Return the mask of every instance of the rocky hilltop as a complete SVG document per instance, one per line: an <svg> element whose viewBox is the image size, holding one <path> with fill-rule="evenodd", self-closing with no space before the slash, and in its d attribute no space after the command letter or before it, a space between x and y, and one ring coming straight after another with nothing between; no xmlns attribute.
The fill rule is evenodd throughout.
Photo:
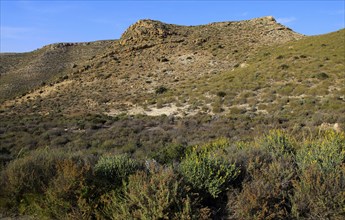
<svg viewBox="0 0 345 220"><path fill-rule="evenodd" d="M33 99L37 96L49 97L58 92L60 97L67 99L76 99L71 106L66 106L65 110L78 107L85 109L85 101L95 104L87 106L95 110L105 103L99 103L99 98L93 99L84 93L99 90L100 86L106 93L101 96L111 97L107 102L107 108L117 109L119 104L129 103L133 104L140 100L147 100L156 87L163 85L170 87L178 83L209 74L213 74L232 69L245 64L247 59L263 46L274 45L303 38L303 36L276 22L273 17L269 16L245 21L212 23L207 25L193 26L182 26L164 23L152 20L140 20L128 28L123 34L119 40L84 43L62 43L45 46L41 49L29 53L19 54L2 54L0 72L2 76L0 92L2 102L19 98L26 95ZM75 96L70 97L71 91ZM116 94L116 96L111 96L107 94ZM56 91L57 86L62 88Z"/></svg>
<svg viewBox="0 0 345 220"><path fill-rule="evenodd" d="M262 44L268 43L272 41L288 41L292 39L298 39L302 36L297 34L292 34L292 30L276 22L276 20L271 16L263 17L245 21L233 22L217 22L206 25L194 26L182 26L163 23L162 22L148 19L140 20L128 28L121 37L121 45L132 44L150 43L153 44L180 41L183 39L191 37L194 38L194 43L198 44L207 42L207 38L214 37L219 37L214 34L221 34L222 39L229 39L241 33L246 32L244 37L248 37L248 34L254 34L253 38L263 41ZM204 40L198 38L205 38ZM229 33L226 35L223 33Z"/></svg>

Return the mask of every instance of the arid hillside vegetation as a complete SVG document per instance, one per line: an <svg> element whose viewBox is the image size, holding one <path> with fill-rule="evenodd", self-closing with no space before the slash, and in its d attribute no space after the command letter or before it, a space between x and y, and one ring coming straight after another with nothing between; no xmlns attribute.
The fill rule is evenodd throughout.
<svg viewBox="0 0 345 220"><path fill-rule="evenodd" d="M1 173L0 192L0 218L19 214L36 219L343 219L345 214L345 155L345 30L317 36L303 36L276 22L271 16L243 21L214 23L198 26L181 26L150 20L140 20L128 28L119 39L84 43L56 43L28 53L0 53L0 169Z"/></svg>

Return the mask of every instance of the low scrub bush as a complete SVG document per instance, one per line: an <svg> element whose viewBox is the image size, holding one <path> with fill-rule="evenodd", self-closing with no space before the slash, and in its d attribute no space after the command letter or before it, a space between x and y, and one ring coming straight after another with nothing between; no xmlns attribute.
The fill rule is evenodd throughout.
<svg viewBox="0 0 345 220"><path fill-rule="evenodd" d="M212 103L212 111L215 113L220 113L224 111L224 109L222 107L223 103L222 105L222 100L218 100L220 99L216 100L216 101Z"/></svg>
<svg viewBox="0 0 345 220"><path fill-rule="evenodd" d="M175 162L180 162L183 158L185 154L186 147L180 144L171 144L162 148L157 152L153 154L153 158L162 164L172 164Z"/></svg>
<svg viewBox="0 0 345 220"><path fill-rule="evenodd" d="M5 190L8 194L16 197L21 196L25 193L42 193L47 186L55 175L57 170L56 165L61 160L65 157L61 151L55 150L51 150L47 148L33 151L28 155L21 158L16 159L9 163L7 167L5 168L3 176L6 180Z"/></svg>
<svg viewBox="0 0 345 220"><path fill-rule="evenodd" d="M220 91L216 93L217 96L222 98L226 96L226 92L222 91Z"/></svg>
<svg viewBox="0 0 345 220"><path fill-rule="evenodd" d="M259 143L261 147L268 150L273 156L280 157L286 155L290 155L295 153L295 149L293 141L289 136L282 131L278 130L271 130L268 135L264 136Z"/></svg>
<svg viewBox="0 0 345 220"><path fill-rule="evenodd" d="M321 72L316 74L315 73L312 77L312 78L316 78L320 80L323 80L329 78L329 75L327 73Z"/></svg>
<svg viewBox="0 0 345 220"><path fill-rule="evenodd" d="M168 89L167 88L163 86L160 86L156 88L155 93L158 94L162 94L166 92L167 92Z"/></svg>
<svg viewBox="0 0 345 220"><path fill-rule="evenodd" d="M215 151L218 148L222 148L226 143L221 140L214 143L207 144L201 147L196 146L186 154L185 159L181 162L180 167L180 171L182 175L189 184L195 189L205 194L205 193L211 195L211 197L216 198L229 187L230 183L235 180L238 176L240 172L236 165L228 162L221 158L216 156Z"/></svg>
<svg viewBox="0 0 345 220"><path fill-rule="evenodd" d="M52 180L45 192L43 201L41 200L35 204L28 204L35 209L35 214L40 214L41 218L56 219L90 219L96 212L97 204L96 206L97 199L92 197L93 193L98 190L90 185L91 173L91 165L85 161L75 161L71 159L66 159L57 163L57 174Z"/></svg>
<svg viewBox="0 0 345 220"><path fill-rule="evenodd" d="M343 219L345 212L345 165L343 164L332 171L322 172L316 164L313 164L305 169L299 176L299 180L294 182L294 194L292 197L292 214L295 218L300 219Z"/></svg>
<svg viewBox="0 0 345 220"><path fill-rule="evenodd" d="M153 172L149 172L140 171L135 174L130 176L128 180L128 184L123 187L125 187L123 195L115 192L108 195L108 204L105 208L106 216L112 219L197 219L200 212L196 209L193 209L193 203L188 196L186 189L181 183L171 168L163 168L161 167Z"/></svg>
<svg viewBox="0 0 345 220"><path fill-rule="evenodd" d="M297 177L291 160L283 159L283 160L270 163L259 166L261 169L252 169L251 172L249 181L244 182L242 186L242 190L238 195L236 199L234 207L228 207L229 210L233 210L238 219L289 219L290 217L291 205L290 198L293 192L292 181ZM250 164L248 166L253 166L257 166Z"/></svg>
<svg viewBox="0 0 345 220"><path fill-rule="evenodd" d="M102 156L99 160L95 166L95 170L96 176L100 177L104 180L108 182L109 184L118 186L122 184L122 183L129 175L134 173L139 169L140 165L138 162L132 159L126 154L121 154L123 155L106 156Z"/></svg>
<svg viewBox="0 0 345 220"><path fill-rule="evenodd" d="M46 148L21 154L3 167L0 182L0 210L5 216L15 214L31 215L40 219L211 219L343 219L345 212L345 133L330 131L320 131L315 138L312 132L293 137L282 131L275 130L262 137L254 140L231 142L224 137L199 146L167 145L152 154L154 159L147 159L145 165L126 154L97 156L105 149L98 151L92 149L76 153ZM183 130L189 134L187 128L199 126L204 123L209 123L210 119L203 121L195 121ZM140 144L140 150L146 153L148 148ZM156 133L146 135L153 138ZM222 123L217 128L222 129Z"/></svg>
<svg viewBox="0 0 345 220"><path fill-rule="evenodd" d="M296 154L296 160L299 167L301 171L306 170L310 166L316 165L322 172L326 172L334 170L338 166L345 162L345 137L343 133L337 133L334 131L325 131L324 134L319 133L321 137L317 140L304 141L304 144Z"/></svg>
<svg viewBox="0 0 345 220"><path fill-rule="evenodd" d="M343 219L345 212L345 137L343 133L337 133L334 131L328 131L319 134L319 139L305 141L304 146L297 152L296 159L299 169L299 180L294 182L294 196L292 197L293 205L292 213L296 218L319 219Z"/></svg>

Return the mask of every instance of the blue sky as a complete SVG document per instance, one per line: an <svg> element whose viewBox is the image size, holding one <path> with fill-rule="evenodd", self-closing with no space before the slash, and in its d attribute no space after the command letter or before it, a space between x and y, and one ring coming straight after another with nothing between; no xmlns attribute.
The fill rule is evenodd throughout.
<svg viewBox="0 0 345 220"><path fill-rule="evenodd" d="M167 1L109 1L58 1L54 0L48 1L30 1L0 0L1 12L1 35L0 52L21 52L30 51L51 43L62 42L80 42L107 39L118 39L128 26L140 19L148 18L170 23L184 25L191 25L206 24L211 22L244 20L264 16L272 15L281 23L302 34L311 35L323 34L344 28L344 16L345 0L331 1L258 1Z"/></svg>

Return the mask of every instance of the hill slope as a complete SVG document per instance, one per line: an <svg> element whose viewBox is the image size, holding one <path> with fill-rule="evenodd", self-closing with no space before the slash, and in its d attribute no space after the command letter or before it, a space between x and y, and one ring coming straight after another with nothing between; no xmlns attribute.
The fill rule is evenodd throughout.
<svg viewBox="0 0 345 220"><path fill-rule="evenodd" d="M82 80L87 82L77 86L83 90L95 91L101 83L96 79L102 79L102 74L111 78L106 80L100 80L103 88L110 93L120 93L121 99L125 96L120 90L129 91L139 96L148 92L160 84L170 83L177 80L182 80L199 75L230 69L244 61L261 46L276 44L301 38L302 36L275 22L271 16L247 21L235 22L225 22L191 27L172 25L150 20L141 20L134 24L124 33L119 41L111 41L77 44L59 44L47 46L37 51L25 54L1 55L1 100L10 99L38 88L43 84L47 84L74 76L73 82ZM79 98L85 96L80 92L76 91ZM121 86L115 90L111 87L118 84ZM66 88L76 88L75 83ZM136 86L137 90L131 91L131 86ZM105 83L111 81L111 85ZM120 101L117 99L109 101ZM69 92L65 94L69 96Z"/></svg>
<svg viewBox="0 0 345 220"><path fill-rule="evenodd" d="M60 43L49 45L35 51L27 53L22 53L0 54L0 61L1 59L0 70L1 79L0 84L1 85L0 92L0 101L8 99L12 99L18 96L29 92L34 89L61 79L76 68L77 68L80 63L90 59L96 54L100 53L106 47L110 45L113 41L97 41L99 42L77 43Z"/></svg>
<svg viewBox="0 0 345 220"><path fill-rule="evenodd" d="M319 36L306 37L296 33L279 24L271 16L247 21L214 23L207 25L189 27L166 24L150 20L141 20L130 27L119 40L79 44L58 44L49 46L27 54L1 55L1 94L4 94L0 115L2 123L0 129L1 145L5 154L14 155L23 149L31 149L43 146L59 146L70 147L74 149L105 146L115 150L122 146L124 151L138 149L144 154L169 143L194 144L220 136L224 136L234 139L253 137L257 132L274 128L285 128L299 133L325 127L334 127L339 130L344 129L345 123L344 86L345 82L344 51L345 30ZM40 56L46 56L51 65L40 66L43 62ZM59 64L66 67L57 72ZM43 79L52 83L41 84ZM19 59L25 60L15 66ZM22 71L27 70L28 78ZM30 68L40 70L31 72ZM19 96L23 91L28 94Z"/></svg>
<svg viewBox="0 0 345 220"><path fill-rule="evenodd" d="M22 214L44 219L95 219L102 218L128 219L133 218L212 219L341 219L344 215L345 136L342 131L345 127L345 29L320 36L302 36L277 23L271 16L246 21L214 23L207 25L189 27L173 25L151 20L142 20L129 27L119 40L75 44L71 43L54 44L26 54L1 54L0 79L0 217Z"/></svg>

